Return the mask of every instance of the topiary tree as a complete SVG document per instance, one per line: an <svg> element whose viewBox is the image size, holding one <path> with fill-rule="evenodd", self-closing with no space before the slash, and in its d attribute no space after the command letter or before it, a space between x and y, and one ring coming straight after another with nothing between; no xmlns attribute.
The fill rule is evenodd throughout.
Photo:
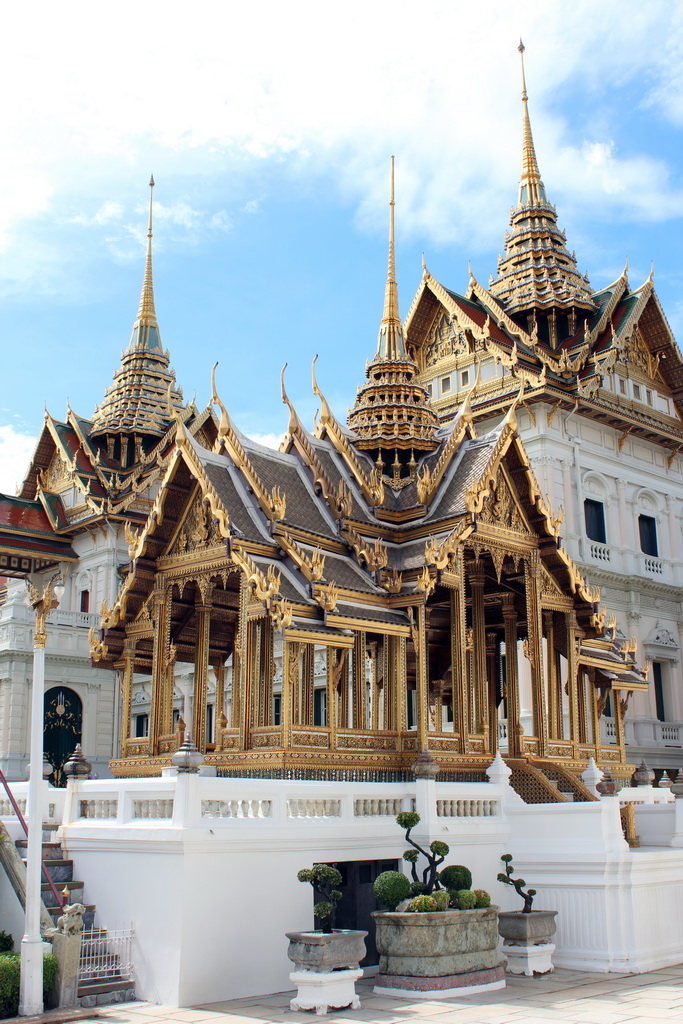
<svg viewBox="0 0 683 1024"><path fill-rule="evenodd" d="M482 889L473 890L476 897L476 908L485 908L491 906L491 897L489 893Z"/></svg>
<svg viewBox="0 0 683 1024"><path fill-rule="evenodd" d="M297 877L300 882L309 883L313 888L315 894L322 899L314 904L314 914L322 923L322 932L326 934L331 933L334 914L337 904L342 897L343 893L334 887L340 885L342 881L342 874L335 868L327 864L315 863L311 869L302 869L297 873Z"/></svg>
<svg viewBox="0 0 683 1024"><path fill-rule="evenodd" d="M457 907L462 910L468 910L475 909L477 902L477 896L472 890L466 889L462 889L455 894L457 899Z"/></svg>
<svg viewBox="0 0 683 1024"><path fill-rule="evenodd" d="M498 873L497 880L502 883L513 886L518 894L524 901L524 906L522 912L526 914L531 913L532 908L533 898L536 894L536 889L528 889L525 893L523 889L527 885L523 879L516 879L512 878L513 867L512 866L512 855L506 854L500 857L505 866L505 873Z"/></svg>
<svg viewBox="0 0 683 1024"><path fill-rule="evenodd" d="M449 846L441 841L436 840L431 843L427 851L411 838L411 831L420 822L420 815L415 811L398 813L396 820L398 825L406 830L406 840L413 849L404 851L403 858L406 862L411 864L411 876L414 887L423 886L421 894L429 896L436 890L441 888L438 878L438 866L442 864L449 852ZM421 854L426 858L427 864L422 873L422 879L420 880L417 873L416 864Z"/></svg>
<svg viewBox="0 0 683 1024"><path fill-rule="evenodd" d="M411 887L409 880L402 872L394 871L386 871L378 875L373 884L373 891L375 898L380 905L388 907L392 912L404 900L410 895Z"/></svg>
<svg viewBox="0 0 683 1024"><path fill-rule="evenodd" d="M472 884L472 875L470 870L466 867L462 865L450 865L439 872L439 883L446 889L450 891L458 891L462 889L470 889Z"/></svg>
<svg viewBox="0 0 683 1024"><path fill-rule="evenodd" d="M426 895L418 895L412 899L407 909L408 912L415 913L433 912L439 909L437 902L432 896Z"/></svg>

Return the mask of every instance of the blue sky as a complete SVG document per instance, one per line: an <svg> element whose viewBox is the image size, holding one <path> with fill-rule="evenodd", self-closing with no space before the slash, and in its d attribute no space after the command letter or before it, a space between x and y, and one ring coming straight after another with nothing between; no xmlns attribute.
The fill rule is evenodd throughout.
<svg viewBox="0 0 683 1024"><path fill-rule="evenodd" d="M310 389L310 359L319 353L318 380L339 415L345 415L376 343L385 280L389 157L396 154L397 271L403 316L419 283L423 250L430 270L450 288L466 288L468 259L483 285L494 268L516 192L522 148L518 37L524 38L531 117L542 176L580 266L596 289L618 277L628 257L632 285L641 283L655 262L655 284L675 334L683 336L681 229L683 217L683 5L658 2L497 3L348 1L343 5L263 0L258 6L222 1L121 3L114 9L84 3L17 5L5 18L0 88L13 99L0 110L3 151L0 178L0 489L12 491L26 465L46 407L63 417L67 400L80 415L92 415L128 342L142 282L148 174L155 173L155 293L161 332L185 395L207 403L211 365L219 360L218 388L238 427L255 436L282 433L287 418L279 397L279 369L288 361L288 390L305 422L311 423L316 404Z"/></svg>

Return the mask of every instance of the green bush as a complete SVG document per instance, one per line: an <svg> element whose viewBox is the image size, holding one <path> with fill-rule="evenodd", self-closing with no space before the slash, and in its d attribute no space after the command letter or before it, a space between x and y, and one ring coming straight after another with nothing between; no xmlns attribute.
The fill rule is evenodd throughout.
<svg viewBox="0 0 683 1024"><path fill-rule="evenodd" d="M491 906L491 897L489 893L482 889L474 889L474 893L477 899L476 908L485 908Z"/></svg>
<svg viewBox="0 0 683 1024"><path fill-rule="evenodd" d="M426 883L419 881L415 881L410 883L410 891L409 893L411 897L424 894L426 893L427 887Z"/></svg>
<svg viewBox="0 0 683 1024"><path fill-rule="evenodd" d="M378 875L374 882L373 891L375 898L380 905L385 906L393 911L399 903L410 895L411 886L407 877L400 872L394 871L385 871Z"/></svg>
<svg viewBox="0 0 683 1024"><path fill-rule="evenodd" d="M447 910L450 904L450 893L442 889L433 893L431 897L437 904L437 910L442 911Z"/></svg>
<svg viewBox="0 0 683 1024"><path fill-rule="evenodd" d="M432 896L426 895L419 895L412 899L407 909L410 912L419 913L436 911L438 909L436 900Z"/></svg>
<svg viewBox="0 0 683 1024"><path fill-rule="evenodd" d="M477 895L471 890L467 889L463 889L457 892L458 907L462 910L470 910L475 908L477 903Z"/></svg>
<svg viewBox="0 0 683 1024"><path fill-rule="evenodd" d="M445 889L452 890L470 889L472 884L472 876L470 870L466 867L462 865L450 865L442 870L439 874L438 878L440 883Z"/></svg>
<svg viewBox="0 0 683 1024"><path fill-rule="evenodd" d="M12 952L14 949L14 941L12 935L8 934L4 931L0 931L0 953Z"/></svg>
<svg viewBox="0 0 683 1024"><path fill-rule="evenodd" d="M0 1017L4 1018L16 1016L18 1009L20 989L20 953L2 953L0 957ZM53 954L45 954L43 961L43 990L45 996L52 986L57 972L57 960Z"/></svg>

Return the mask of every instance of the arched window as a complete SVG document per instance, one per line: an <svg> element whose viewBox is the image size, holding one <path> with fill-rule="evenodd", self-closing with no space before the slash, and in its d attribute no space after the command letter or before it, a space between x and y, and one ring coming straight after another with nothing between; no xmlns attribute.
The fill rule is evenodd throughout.
<svg viewBox="0 0 683 1024"><path fill-rule="evenodd" d="M63 775L63 765L73 752L77 744L81 743L82 731L82 702L77 693L67 687L57 686L47 690L44 697L44 752L53 769L50 780L54 786L66 786L66 780Z"/></svg>

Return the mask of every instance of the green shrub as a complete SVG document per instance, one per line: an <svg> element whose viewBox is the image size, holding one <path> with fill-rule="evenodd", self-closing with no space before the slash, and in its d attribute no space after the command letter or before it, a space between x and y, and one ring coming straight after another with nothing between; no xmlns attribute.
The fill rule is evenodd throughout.
<svg viewBox="0 0 683 1024"><path fill-rule="evenodd" d="M0 931L0 953L12 952L14 949L14 941L12 935L8 934L4 931Z"/></svg>
<svg viewBox="0 0 683 1024"><path fill-rule="evenodd" d="M309 869L301 869L297 874L297 879L301 882L310 884L316 895L323 899L314 904L314 914L322 923L322 933L331 933L333 917L337 904L343 895L341 891L333 887L342 883L342 876L338 869L326 864L316 863Z"/></svg>
<svg viewBox="0 0 683 1024"><path fill-rule="evenodd" d="M461 889L470 889L472 884L472 876L470 870L466 867L462 865L450 865L442 870L439 874L438 878L440 883L445 889L457 891Z"/></svg>
<svg viewBox="0 0 683 1024"><path fill-rule="evenodd" d="M426 893L427 887L426 883L418 881L415 881L410 883L410 896L415 897L413 896L421 895Z"/></svg>
<svg viewBox="0 0 683 1024"><path fill-rule="evenodd" d="M431 897L437 904L437 910L442 911L447 910L450 904L450 893L442 889L433 893Z"/></svg>
<svg viewBox="0 0 683 1024"><path fill-rule="evenodd" d="M476 908L485 908L491 906L491 898L489 893L482 889L475 889L474 893L477 899Z"/></svg>
<svg viewBox="0 0 683 1024"><path fill-rule="evenodd" d="M419 895L412 899L407 909L410 912L418 913L427 912L432 912L438 909L436 900L432 896L426 895Z"/></svg>
<svg viewBox="0 0 683 1024"><path fill-rule="evenodd" d="M393 911L399 903L411 894L411 886L407 877L400 872L394 871L385 871L378 875L373 886L373 891L375 898L380 905L385 906Z"/></svg>
<svg viewBox="0 0 683 1024"><path fill-rule="evenodd" d="M0 957L0 1014L1 1018L16 1016L18 1009L20 989L20 953L2 953ZM45 995L52 986L57 972L57 960L53 954L45 954L43 961L43 990Z"/></svg>
<svg viewBox="0 0 683 1024"><path fill-rule="evenodd" d="M458 907L462 910L470 910L476 908L477 896L473 891L468 889L461 889L457 894Z"/></svg>

